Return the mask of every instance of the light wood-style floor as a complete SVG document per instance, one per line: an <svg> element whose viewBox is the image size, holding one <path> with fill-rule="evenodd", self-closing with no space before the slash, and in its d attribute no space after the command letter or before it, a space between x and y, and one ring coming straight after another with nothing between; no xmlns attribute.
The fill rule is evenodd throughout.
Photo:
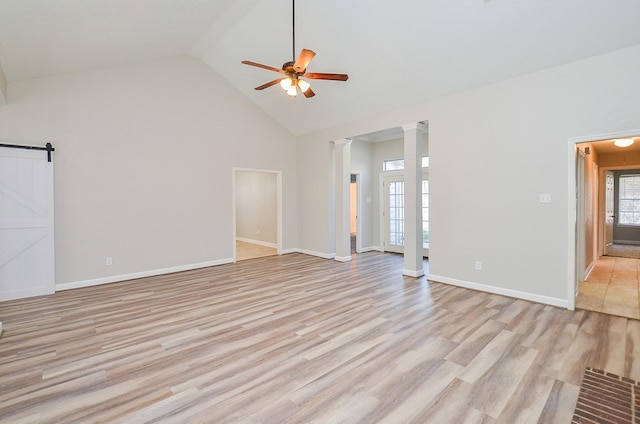
<svg viewBox="0 0 640 424"><path fill-rule="evenodd" d="M577 308L601 312L640 320L640 259L604 256L595 262L594 267L586 281L580 282L578 296L575 303Z"/></svg>
<svg viewBox="0 0 640 424"><path fill-rule="evenodd" d="M231 422L254 423L569 423L586 365L640 380L640 321L585 311L571 312L563 309L401 276L402 256L372 252L355 256L352 262L340 263L299 254L270 257L175 274L61 292L48 296L0 303L5 332L0 341L0 423L90 423L105 422L220 423Z"/></svg>
<svg viewBox="0 0 640 424"><path fill-rule="evenodd" d="M236 240L236 260L239 261L277 255L277 249L256 244Z"/></svg>

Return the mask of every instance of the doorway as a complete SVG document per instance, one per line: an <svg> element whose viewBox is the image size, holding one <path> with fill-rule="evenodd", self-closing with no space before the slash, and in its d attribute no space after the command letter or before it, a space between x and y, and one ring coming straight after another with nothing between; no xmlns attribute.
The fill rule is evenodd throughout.
<svg viewBox="0 0 640 424"><path fill-rule="evenodd" d="M233 194L234 238L234 262L244 260L272 256L281 254L281 172L260 170L233 168Z"/></svg>
<svg viewBox="0 0 640 424"><path fill-rule="evenodd" d="M358 229L359 219L358 220L359 210L359 174L351 174L350 177L350 253L361 253L361 248L360 237Z"/></svg>
<svg viewBox="0 0 640 424"><path fill-rule="evenodd" d="M620 175L632 175L631 168L640 168L640 138L630 134L615 134L606 138L590 141L581 140L572 146L575 152L576 201L575 268L575 307L614 315L640 319L639 279L640 259L633 257L633 252L640 252L640 236L635 242L623 232L615 232L619 225L624 229L640 232L640 214L634 219L635 196L640 196L640 184L636 191L633 183L640 183L640 178L636 182L631 178L629 194L619 190ZM614 146L613 141L622 137L634 139L636 145L627 149ZM640 197L636 206L640 208Z"/></svg>

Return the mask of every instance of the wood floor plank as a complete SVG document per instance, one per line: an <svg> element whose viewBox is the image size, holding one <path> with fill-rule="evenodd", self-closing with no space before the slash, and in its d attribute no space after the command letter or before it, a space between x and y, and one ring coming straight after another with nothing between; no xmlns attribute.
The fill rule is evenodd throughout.
<svg viewBox="0 0 640 424"><path fill-rule="evenodd" d="M495 418L489 416L471 406L467 405L461 408L461 402L450 402L451 399L467 400L471 399L473 386L470 384L455 378L439 391L436 398L426 405L429 405L420 411L410 422L412 424L419 424L431 422L438 423L476 423L491 424L496 422Z"/></svg>
<svg viewBox="0 0 640 424"><path fill-rule="evenodd" d="M640 326L637 321L586 311L573 312L534 303L403 276L403 259L400 255L373 252L357 255L348 264L297 254L254 259L243 262L56 293L51 295L0 303L4 331L0 340L0 423L135 422L183 423L238 422L283 423L336 422L418 422L494 423L565 422L575 403L584 367L593 366L640 380Z"/></svg>
<svg viewBox="0 0 640 424"><path fill-rule="evenodd" d="M533 349L527 348L518 343L509 347L508 354L502 356L499 361L478 380L474 386L470 403L474 408L492 417L497 419L511 400L521 410L529 406L530 399L525 398L520 399L515 396L517 389L525 375L535 361L538 352Z"/></svg>
<svg viewBox="0 0 640 424"><path fill-rule="evenodd" d="M451 352L445 358L445 359L464 366L468 365L478 354L481 351L485 348L487 344L491 341L505 328L505 324L490 319L486 322Z"/></svg>
<svg viewBox="0 0 640 424"><path fill-rule="evenodd" d="M558 371L546 365L546 362L540 359L542 357L538 356L536 358L526 370L521 380L516 389L511 396L498 417L498 422L503 423L535 422L541 415L548 400L557 378ZM568 405L570 410L572 405Z"/></svg>
<svg viewBox="0 0 640 424"><path fill-rule="evenodd" d="M572 420L574 409L579 393L581 387L558 380L556 380L551 390L544 408L537 422L541 424L546 423L570 423Z"/></svg>

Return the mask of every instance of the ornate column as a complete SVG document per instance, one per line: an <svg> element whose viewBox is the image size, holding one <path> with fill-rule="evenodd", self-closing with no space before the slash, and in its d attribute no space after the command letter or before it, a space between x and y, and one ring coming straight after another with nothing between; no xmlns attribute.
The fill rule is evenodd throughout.
<svg viewBox="0 0 640 424"><path fill-rule="evenodd" d="M350 149L351 139L342 139L333 141L335 147L334 151L335 157L335 241L335 261L346 262L351 260L350 237L350 193L349 189L351 168Z"/></svg>
<svg viewBox="0 0 640 424"><path fill-rule="evenodd" d="M423 258L422 215L422 151L423 136L426 126L420 122L403 125L404 135L404 185L405 195L404 199L405 227L404 261L403 274L412 277L419 277L424 275Z"/></svg>

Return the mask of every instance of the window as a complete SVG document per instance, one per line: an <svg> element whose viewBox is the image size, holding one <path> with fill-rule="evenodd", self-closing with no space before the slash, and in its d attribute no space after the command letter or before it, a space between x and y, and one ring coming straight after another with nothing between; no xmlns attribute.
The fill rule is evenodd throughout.
<svg viewBox="0 0 640 424"><path fill-rule="evenodd" d="M385 160L383 163L383 171L404 170L404 159L396 159L394 160ZM422 168L429 167L429 156L422 156Z"/></svg>
<svg viewBox="0 0 640 424"><path fill-rule="evenodd" d="M628 175L620 175L619 180L619 190L618 201L619 199L618 223L624 225L640 226L640 174L632 174Z"/></svg>
<svg viewBox="0 0 640 424"><path fill-rule="evenodd" d="M396 246L404 246L404 198L404 181L398 181L396 182L391 182L389 186L389 224L390 230L389 234L390 238L390 244Z"/></svg>
<svg viewBox="0 0 640 424"><path fill-rule="evenodd" d="M422 219L423 241L423 248L428 250L429 246L429 184L428 180L422 180Z"/></svg>
<svg viewBox="0 0 640 424"><path fill-rule="evenodd" d="M405 228L404 181L400 180L392 180L384 183L386 188L388 183L388 193L384 194L388 197L388 202L385 206L388 212L387 218L388 232L388 245L402 247L405 245ZM429 246L429 184L428 180L422 180L421 190L422 196L422 224L423 248L428 250Z"/></svg>
<svg viewBox="0 0 640 424"><path fill-rule="evenodd" d="M402 170L404 169L404 159L398 159L396 160L385 160L383 164L383 171Z"/></svg>

